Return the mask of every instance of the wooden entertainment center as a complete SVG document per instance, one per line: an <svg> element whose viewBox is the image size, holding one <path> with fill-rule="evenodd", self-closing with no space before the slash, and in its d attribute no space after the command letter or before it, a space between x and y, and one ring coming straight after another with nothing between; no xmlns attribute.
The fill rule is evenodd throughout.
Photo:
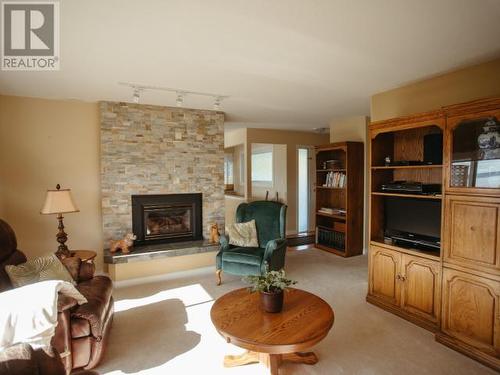
<svg viewBox="0 0 500 375"><path fill-rule="evenodd" d="M436 333L436 340L495 369L500 371L500 114L500 97L444 107L439 110L400 118L374 122L370 126L370 202L369 272L367 301ZM389 199L411 199L422 204L437 202L441 205L440 249L417 248L402 245L386 235L386 212ZM394 180L418 181L427 184L442 184L442 192L430 194L408 194L404 192L382 192L382 186ZM429 134L443 134L442 163L424 163L424 137ZM405 166L403 161L415 161ZM412 220L427 219L414 216Z"/></svg>

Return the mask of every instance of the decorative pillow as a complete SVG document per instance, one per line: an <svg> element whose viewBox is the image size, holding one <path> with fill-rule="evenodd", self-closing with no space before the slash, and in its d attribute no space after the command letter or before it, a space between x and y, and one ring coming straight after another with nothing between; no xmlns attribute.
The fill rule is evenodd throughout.
<svg viewBox="0 0 500 375"><path fill-rule="evenodd" d="M256 227L255 220L251 220L251 221L243 223L235 223L226 228L229 238L229 244L241 247L259 247L257 236L257 232Z"/></svg>
<svg viewBox="0 0 500 375"><path fill-rule="evenodd" d="M78 282L79 278L80 267L82 262L80 258L78 257L68 257L60 260L68 271L75 282Z"/></svg>
<svg viewBox="0 0 500 375"><path fill-rule="evenodd" d="M76 283L73 279L68 271L54 253L52 255L36 258L16 266L10 265L5 266L5 269L12 283L15 287L19 287L41 281L50 280L61 280L69 282L75 285Z"/></svg>
<svg viewBox="0 0 500 375"><path fill-rule="evenodd" d="M64 295L75 299L79 305L81 305L87 303L88 301L85 296L82 295L80 291L78 291L74 285L64 282L66 283L61 283L59 287L60 287L59 292Z"/></svg>

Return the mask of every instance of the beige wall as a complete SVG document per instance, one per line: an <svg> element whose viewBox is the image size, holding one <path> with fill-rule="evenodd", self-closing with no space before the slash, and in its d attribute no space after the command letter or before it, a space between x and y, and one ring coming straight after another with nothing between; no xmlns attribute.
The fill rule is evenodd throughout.
<svg viewBox="0 0 500 375"><path fill-rule="evenodd" d="M368 227L368 180L369 172L367 164L367 158L369 145L367 141L367 131L370 120L369 117L363 116L353 116L336 119L330 122L330 143L352 141L363 142L365 147L364 160L364 168L365 172L364 185L364 248L367 249Z"/></svg>
<svg viewBox="0 0 500 375"><path fill-rule="evenodd" d="M269 198L273 200L277 193L280 198L285 202L287 201L287 147L286 145L268 144L273 154L273 185L268 187L264 186L258 186L260 185L252 181L252 200L261 199L265 199L266 193L269 190Z"/></svg>
<svg viewBox="0 0 500 375"><path fill-rule="evenodd" d="M19 248L25 252L28 258L55 251L57 243L55 237L57 230L56 216L39 214L47 188L54 188L58 182L63 187L72 189L75 201L80 209L79 213L67 214L64 221L69 238L67 245L72 249L96 249L99 254L96 261L98 268L102 268L102 231L100 207L99 140L99 116L97 103L88 103L77 101L50 100L7 96L0 96L0 158L3 162L0 169L0 179L2 186L3 208L2 217L13 226L18 238Z"/></svg>
<svg viewBox="0 0 500 375"><path fill-rule="evenodd" d="M233 129L225 130L224 133L224 147L226 148L233 147L239 145L246 144L247 130L246 128L242 128L240 129Z"/></svg>
<svg viewBox="0 0 500 375"><path fill-rule="evenodd" d="M234 191L239 195L244 196L246 188L246 181L244 177L242 181L240 173L243 170L244 173L244 168L242 169L243 165L242 164L242 154L244 156L245 149L244 145L237 145L232 148L233 152L233 173Z"/></svg>
<svg viewBox="0 0 500 375"><path fill-rule="evenodd" d="M2 173L0 172L0 219L5 217L4 198L4 193L3 184L4 182L2 177ZM0 160L0 171L4 169L3 168L3 160L4 159ZM1 123L0 125L0 130L1 128ZM1 147L1 143L0 145Z"/></svg>
<svg viewBox="0 0 500 375"><path fill-rule="evenodd" d="M472 100L495 96L500 96L500 58L495 60L455 71L395 89L373 95L371 99L371 120L375 121L407 115L437 109L445 105L455 104Z"/></svg>
<svg viewBox="0 0 500 375"><path fill-rule="evenodd" d="M369 120L366 116L353 116L332 120L330 123L330 142L335 142L354 141L365 142L367 134L366 131L366 125Z"/></svg>

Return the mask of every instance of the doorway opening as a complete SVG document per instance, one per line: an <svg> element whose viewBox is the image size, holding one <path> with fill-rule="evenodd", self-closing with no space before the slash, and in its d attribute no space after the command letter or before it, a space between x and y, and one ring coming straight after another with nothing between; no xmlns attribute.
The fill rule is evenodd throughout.
<svg viewBox="0 0 500 375"><path fill-rule="evenodd" d="M313 150L311 147L299 146L297 149L297 200L297 233L306 233L312 230L314 227L312 211L314 206L311 198L313 197L312 190L312 179L311 174L313 171L313 165L312 167L313 160L312 156Z"/></svg>

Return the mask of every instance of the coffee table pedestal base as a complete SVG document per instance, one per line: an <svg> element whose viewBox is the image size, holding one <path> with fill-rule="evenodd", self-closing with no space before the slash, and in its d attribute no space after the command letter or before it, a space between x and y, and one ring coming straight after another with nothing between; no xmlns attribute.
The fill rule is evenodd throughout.
<svg viewBox="0 0 500 375"><path fill-rule="evenodd" d="M247 351L240 355L226 355L224 359L224 367L232 367L261 362L270 369L271 375L278 375L278 370L281 363L286 362L300 363L304 364L313 365L319 361L314 352L301 352L282 354L270 354L251 351Z"/></svg>

